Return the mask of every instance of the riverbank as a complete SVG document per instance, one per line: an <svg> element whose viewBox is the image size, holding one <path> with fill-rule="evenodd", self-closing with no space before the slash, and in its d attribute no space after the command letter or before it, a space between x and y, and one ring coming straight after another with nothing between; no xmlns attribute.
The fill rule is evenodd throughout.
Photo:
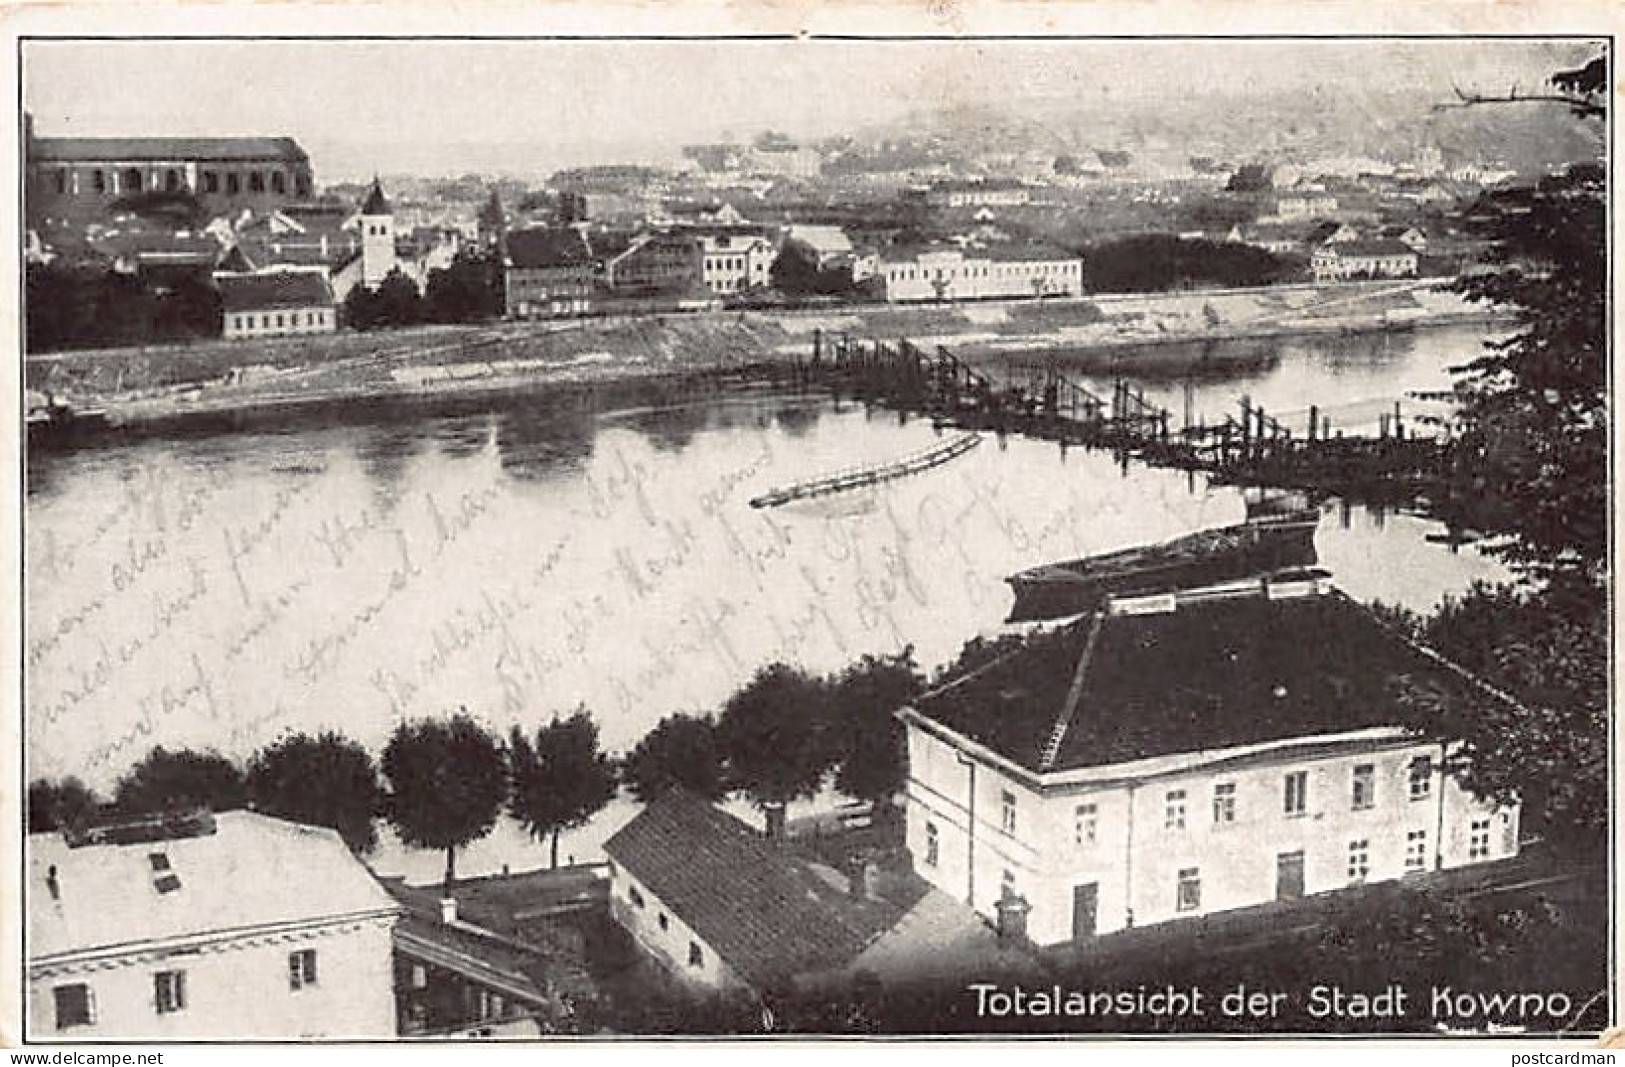
<svg viewBox="0 0 1625 1067"><path fill-rule="evenodd" d="M664 378L680 378L784 365L809 356L817 335L895 337L948 346L966 358L1044 357L1081 371L1150 376L1244 369L1270 357L1268 350L1234 344L1293 336L1403 330L1484 320L1484 309L1418 280L943 305L883 306L813 311L753 311L420 328L376 333L29 355L25 363L28 386L81 410L103 410L110 425L129 426L229 416L233 413L413 398L446 399Z"/></svg>

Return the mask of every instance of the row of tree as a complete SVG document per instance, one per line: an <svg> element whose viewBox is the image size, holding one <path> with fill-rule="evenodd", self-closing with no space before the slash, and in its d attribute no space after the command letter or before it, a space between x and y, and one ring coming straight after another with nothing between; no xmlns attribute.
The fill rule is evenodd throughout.
<svg viewBox="0 0 1625 1067"><path fill-rule="evenodd" d="M222 316L219 292L200 278L186 277L165 292L156 292L135 276L99 267L30 263L26 269L25 336L29 352L89 347L165 343L220 336Z"/></svg>
<svg viewBox="0 0 1625 1067"><path fill-rule="evenodd" d="M790 801L815 794L833 768L837 787L854 797L883 802L901 786L905 770L902 731L891 714L919 693L923 681L908 650L894 657L867 657L837 675L821 678L779 663L762 669L725 703L719 718L675 714L664 719L618 764L600 750L598 727L585 708L554 719L530 734L514 726L504 741L464 713L400 724L376 762L362 746L334 732L288 735L256 753L243 768L217 753L157 748L119 779L109 805L75 778L35 781L27 794L29 832L48 832L90 818L105 808L127 816L198 807L221 811L245 807L294 821L334 828L359 853L376 846L375 819L384 818L407 846L445 851L447 884L454 880L456 851L487 834L504 811L551 848L551 863L557 866L559 834L585 824L615 796L620 781L646 803L677 784L714 800L739 789L767 814L770 833L782 832L784 808Z"/></svg>
<svg viewBox="0 0 1625 1067"><path fill-rule="evenodd" d="M423 323L466 323L498 318L505 310L502 263L492 254L467 250L457 256L449 266L430 270L423 293L399 268L393 271L373 290L356 285L347 295L343 305L343 321L353 329L368 330L416 325Z"/></svg>

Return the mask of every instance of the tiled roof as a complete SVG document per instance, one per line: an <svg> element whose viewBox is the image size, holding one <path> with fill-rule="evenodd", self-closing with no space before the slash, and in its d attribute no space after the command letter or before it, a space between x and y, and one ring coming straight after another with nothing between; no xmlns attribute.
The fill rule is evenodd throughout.
<svg viewBox="0 0 1625 1067"><path fill-rule="evenodd" d="M276 159L308 165L307 153L291 138L245 138L77 137L61 138L43 137L32 142L36 158L43 161L156 161L201 160L219 161Z"/></svg>
<svg viewBox="0 0 1625 1067"><path fill-rule="evenodd" d="M214 815L215 832L166 840L70 847L61 833L30 834L27 840L28 883L28 950L30 963L72 954L160 940L397 910L396 904L332 829L303 826L243 810ZM155 854L160 854L178 886L162 891ZM58 898L52 899L47 879L55 868Z"/></svg>
<svg viewBox="0 0 1625 1067"><path fill-rule="evenodd" d="M507 235L507 260L509 265L518 268L534 268L580 266L590 265L593 261L593 253L582 233L572 228L535 228L510 231Z"/></svg>
<svg viewBox="0 0 1625 1067"><path fill-rule="evenodd" d="M1470 681L1404 642L1341 593L1274 600L1257 593L1182 603L1176 610L1155 614L1107 614L1034 636L991 665L916 701L915 711L985 745L1032 772L1059 771L1404 723L1388 684L1400 677L1460 694L1473 692ZM1063 742L1047 764L1043 754L1064 719Z"/></svg>
<svg viewBox="0 0 1625 1067"><path fill-rule="evenodd" d="M858 902L821 880L797 860L742 823L694 795L676 787L654 802L604 844L604 851L691 929L737 973L759 990L803 975L835 969L854 960L896 917L891 908L878 902Z"/></svg>
<svg viewBox="0 0 1625 1067"><path fill-rule="evenodd" d="M250 274L221 274L217 279L225 312L231 312L330 307L336 300L325 273L315 270L277 270Z"/></svg>

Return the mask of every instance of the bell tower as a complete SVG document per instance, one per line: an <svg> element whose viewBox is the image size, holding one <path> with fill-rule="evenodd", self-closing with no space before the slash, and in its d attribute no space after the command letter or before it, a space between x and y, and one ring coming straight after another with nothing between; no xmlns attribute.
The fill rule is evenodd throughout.
<svg viewBox="0 0 1625 1067"><path fill-rule="evenodd" d="M362 235L362 269L361 284L369 290L376 289L386 276L397 266L392 209L383 192L379 179L375 176L372 187L361 209L359 217Z"/></svg>

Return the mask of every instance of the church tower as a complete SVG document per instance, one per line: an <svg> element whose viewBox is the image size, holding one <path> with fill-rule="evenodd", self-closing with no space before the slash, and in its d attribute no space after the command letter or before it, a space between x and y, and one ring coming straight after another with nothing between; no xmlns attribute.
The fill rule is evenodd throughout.
<svg viewBox="0 0 1625 1067"><path fill-rule="evenodd" d="M360 221L362 236L362 261L361 284L369 290L375 289L397 265L392 210L384 194L377 176L360 212Z"/></svg>

